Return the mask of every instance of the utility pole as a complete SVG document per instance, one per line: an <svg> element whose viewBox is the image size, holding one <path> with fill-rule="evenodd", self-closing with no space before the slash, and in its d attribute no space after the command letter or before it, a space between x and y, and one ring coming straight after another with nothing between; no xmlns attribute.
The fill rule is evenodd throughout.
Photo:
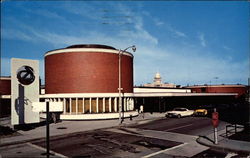
<svg viewBox="0 0 250 158"><path fill-rule="evenodd" d="M121 65L122 55L125 51L126 52L127 49L132 48L133 52L137 51L136 50L136 48L133 44L133 46L127 47L127 48L123 50L119 50L118 54L119 58L118 61L119 59L118 68L118 74L119 72L118 77L118 81L119 79L118 83L119 81L118 85L119 101L119 125L123 124L122 123L122 113L121 115L122 111L122 101L121 92L123 89L121 86Z"/></svg>

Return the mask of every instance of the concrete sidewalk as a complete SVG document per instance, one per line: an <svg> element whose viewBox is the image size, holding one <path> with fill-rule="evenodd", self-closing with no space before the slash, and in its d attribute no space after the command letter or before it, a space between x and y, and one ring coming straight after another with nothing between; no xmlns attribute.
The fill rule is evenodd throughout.
<svg viewBox="0 0 250 158"><path fill-rule="evenodd" d="M105 120L85 121L63 121L56 124L51 123L50 126L50 136L55 136L68 134L86 131L113 127L120 126L118 120L116 119L114 120ZM47 137L46 136L46 126L44 125L31 130L26 131L20 130L16 131L22 135L5 138L0 139L0 146L2 146L20 143L24 143L29 141ZM131 120L128 118L124 119L124 120L121 126L127 126L133 124L140 124L149 122L154 120L159 119L164 117L164 113L155 113L151 114L149 113L145 113L143 119L142 114L139 114L139 116L135 117Z"/></svg>
<svg viewBox="0 0 250 158"><path fill-rule="evenodd" d="M213 149L223 151L227 151L239 153L248 153L250 156L250 142L245 141L241 141L229 139L225 137L226 130L225 129L218 132L218 144L214 144L214 135L213 133L207 136L200 136L197 140L197 142L201 144L209 147Z"/></svg>

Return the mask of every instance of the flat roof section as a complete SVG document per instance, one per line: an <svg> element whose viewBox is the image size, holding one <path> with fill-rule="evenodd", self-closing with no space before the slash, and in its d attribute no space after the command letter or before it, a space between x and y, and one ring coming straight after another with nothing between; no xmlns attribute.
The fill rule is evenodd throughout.
<svg viewBox="0 0 250 158"><path fill-rule="evenodd" d="M197 96L236 96L239 94L235 93L187 93L173 92L169 93L163 92L164 93L159 92L153 93L152 92L146 93L142 92L144 93L138 93L130 94L132 93L126 94L125 93L124 97L180 97ZM93 97L93 94L91 95L87 94L59 94L61 95L55 94L54 95L52 94L40 95L40 98L59 97L63 97L67 98L74 97ZM11 99L11 95L0 95L0 98L3 99ZM98 97L109 97L112 95L108 94L103 94ZM118 92L117 94L113 94L112 97L114 96L118 96ZM99 95L94 95L97 96Z"/></svg>
<svg viewBox="0 0 250 158"><path fill-rule="evenodd" d="M228 85L224 84L226 85L201 85L187 86L183 87L186 88L194 88L209 87L227 87L231 88L240 87L247 87L245 85L237 84L236 85L234 84L231 85L227 84Z"/></svg>
<svg viewBox="0 0 250 158"><path fill-rule="evenodd" d="M148 92L150 93L134 93L134 97L181 97L196 96L236 96L239 94L235 93L186 93L178 92L174 93L176 92L166 93L152 93Z"/></svg>

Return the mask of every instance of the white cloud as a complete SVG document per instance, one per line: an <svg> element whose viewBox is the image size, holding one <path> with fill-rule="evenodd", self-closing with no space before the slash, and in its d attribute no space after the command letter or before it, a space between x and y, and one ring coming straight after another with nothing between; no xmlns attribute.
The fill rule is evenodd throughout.
<svg viewBox="0 0 250 158"><path fill-rule="evenodd" d="M131 38L137 41L140 40L146 41L152 43L150 44L157 45L158 43L158 39L149 33L144 27L143 20L143 16L133 12L129 8L125 6L120 4L119 6L118 4L118 10L120 10L123 15L133 17L133 21L132 19L128 19L128 22L134 22L134 30L130 31L131 32L126 32L122 31L121 30L120 35L126 38Z"/></svg>
<svg viewBox="0 0 250 158"><path fill-rule="evenodd" d="M137 25L138 32L134 31L135 35L129 34L122 36L123 35L113 36L108 36L99 32L92 32L88 34L83 34L76 36L71 36L63 35L47 32L40 32L33 30L31 30L32 39L35 38L51 43L57 48L63 47L74 44L87 43L97 43L110 45L122 49L134 44L137 46L137 50L134 54L134 80L137 85L147 82L151 82L156 71L160 72L163 78L163 81L183 85L187 83L192 84L202 84L212 82L214 82L214 77L220 77L217 81L219 83L235 83L232 81L241 81L244 83L248 73L248 61L242 63L234 62L230 59L226 58L222 60L209 56L198 56L199 52L192 48L184 47L180 50L179 46L171 46L171 51L168 46L161 47L157 46L157 39L155 39L142 30L140 30L141 25ZM1 65L2 75L9 75L10 65L9 59L3 57ZM43 61L40 61L40 74L42 79L44 79ZM187 53L183 55L182 51Z"/></svg>
<svg viewBox="0 0 250 158"><path fill-rule="evenodd" d="M225 45L223 47L224 49L229 51L233 49Z"/></svg>
<svg viewBox="0 0 250 158"><path fill-rule="evenodd" d="M114 27L118 30L113 30L112 35L113 37L111 38L109 33L101 32L98 29L88 30L81 29L77 34L60 34L49 30L45 30L40 28L34 28L34 26L26 24L16 19L11 20L12 25L19 26L15 30L7 28L8 29L3 30L4 38L7 39L9 38L34 42L47 42L55 46L68 45L78 43L90 43L92 39L93 43L99 42L102 43L112 43L110 42L118 43L115 41L119 41L121 43L125 43L125 42L133 44L138 41L146 42L147 44L154 45L158 45L158 39L147 31L144 27L143 16L136 12L134 12L128 7L118 3L113 10L107 10L111 13L114 13L113 17L117 15L132 18L128 18L122 19L125 23L130 23L132 26L128 32L118 26L114 26L110 25L110 28ZM62 7L70 13L79 15L86 19L86 17L101 22L100 20L103 14L106 13L99 10L95 11L92 6L85 3L84 8L86 9L80 9L74 5L70 3L64 3L67 4ZM40 10L33 11L37 14L45 16L51 16L54 18L61 19L62 17L55 12L44 10L38 9ZM27 9L28 13L31 10Z"/></svg>
<svg viewBox="0 0 250 158"><path fill-rule="evenodd" d="M80 16L84 17L82 18L87 18L95 20L100 20L100 16L101 18L103 14L103 12L97 9L91 5L94 2L90 3L84 3L74 2L74 3L70 1L65 1L67 2L61 3L63 4L57 7L60 7L65 11L70 13L73 14ZM81 7L77 6L80 5L81 5Z"/></svg>
<svg viewBox="0 0 250 158"><path fill-rule="evenodd" d="M204 33L199 33L198 36L199 41L200 39L200 44L204 47L206 47L207 43L204 36L205 36Z"/></svg>
<svg viewBox="0 0 250 158"><path fill-rule="evenodd" d="M171 34L172 32L174 36L179 37L186 38L187 36L185 33L178 30L169 24L166 25L167 30L171 32Z"/></svg>
<svg viewBox="0 0 250 158"><path fill-rule="evenodd" d="M156 20L155 23L157 26L160 26L164 24L164 22Z"/></svg>
<svg viewBox="0 0 250 158"><path fill-rule="evenodd" d="M159 19L158 18L153 16L148 12L144 10L142 12L143 16L144 15L148 18L146 19L151 19L157 27L158 26L164 25L164 22Z"/></svg>
<svg viewBox="0 0 250 158"><path fill-rule="evenodd" d="M135 54L135 71L134 69L135 84L139 85L148 82L152 82L155 73L159 70L162 76L164 82L167 82L184 85L189 84L189 85L198 84L209 84L210 82L215 85L215 82L219 84L225 83L226 84L235 84L239 82L246 84L248 75L248 61L240 62L233 62L232 60L224 59L219 59L212 56L205 55L199 56L197 50L191 50L187 48L184 48L184 51L191 52L186 54L182 54L177 46L170 51L167 49L159 49L144 45L139 47L137 52ZM214 77L220 77L215 81Z"/></svg>
<svg viewBox="0 0 250 158"><path fill-rule="evenodd" d="M184 33L179 31L175 31L175 34L178 36L182 37L186 37L186 33L185 35Z"/></svg>
<svg viewBox="0 0 250 158"><path fill-rule="evenodd" d="M5 29L1 28L1 34L2 32L1 37L2 38L7 39L18 40L31 41L32 39L32 37L28 34L19 30L9 29Z"/></svg>
<svg viewBox="0 0 250 158"><path fill-rule="evenodd" d="M218 76L219 78L217 82L232 83L240 80L244 83L248 73L247 67L248 67L247 62L241 63L232 63L232 59L228 59L226 58L222 60L217 59L211 56L198 56L199 52L192 47L192 49L184 46L181 50L178 46L169 46L159 47L155 38L146 32L143 28L142 22L139 21L136 26L135 30L126 34L122 32L116 36L108 36L103 33L93 31L86 34L82 33L77 35L63 35L50 32L41 32L30 27L26 27L29 32L27 40L44 41L53 44L55 48L59 48L74 44L87 43L97 43L110 45L122 49L134 44L137 46L137 50L134 54L135 58L134 59L134 78L135 84L142 84L146 82L151 82L156 71L160 72L165 82L170 82L183 85L187 83L192 84L202 84L212 82L214 77ZM9 75L8 73L10 69L10 64L8 59L2 58L1 69L4 75ZM40 70L41 78L44 79L43 61L40 61ZM183 55L182 51L187 53ZM26 38L20 38L24 40Z"/></svg>
<svg viewBox="0 0 250 158"><path fill-rule="evenodd" d="M18 26L18 30L15 30L8 28L2 30L2 35L4 39L15 39L33 42L47 42L51 44L56 48L59 48L74 44L89 43L94 43L110 45L122 49L134 44L136 45L137 50L134 54L134 80L136 84L142 84L146 82L151 82L157 70L160 72L165 82L172 82L178 84L200 84L209 83L215 76L219 77L218 82L231 82L239 80L244 81L248 76L248 62L241 63L235 62L230 58L220 60L210 56L198 56L198 47L195 51L196 45L191 48L189 43L180 48L178 44L174 45L167 45L160 47L158 44L158 39L145 28L144 17L138 12L135 13L125 6L121 5L116 5L116 10L119 10L119 15L132 17L134 18L128 18L124 21L132 24L130 31L125 31L122 29L114 31L112 35L108 34L97 29L80 31L76 34L67 32L61 34L47 30L42 30L26 24L24 24L20 21L16 21L16 25ZM100 20L100 16L103 12L91 12L94 14L89 14L92 8L85 5L86 9L80 9L75 6L68 6L69 11L80 16L95 20ZM183 31L179 30L172 26L165 24L156 18L151 20L155 21L155 25L166 25L166 29L176 37L181 38L189 38ZM7 75L10 68L9 60L4 58L0 60L3 61L1 67L2 72ZM198 33L198 37L200 44L204 47L208 46L204 33ZM44 63L41 59L40 64L40 74L44 80L44 72L43 65ZM57 15L52 13L51 15L60 19ZM184 51L186 54L182 55ZM226 45L224 49L227 49Z"/></svg>
<svg viewBox="0 0 250 158"><path fill-rule="evenodd" d="M31 9L26 7L24 8L25 7L21 8L28 13L31 14L35 14L41 16L48 17L46 18L51 18L57 20L61 20L65 21L65 18L62 16L61 16L55 12L51 11L50 11L47 9Z"/></svg>

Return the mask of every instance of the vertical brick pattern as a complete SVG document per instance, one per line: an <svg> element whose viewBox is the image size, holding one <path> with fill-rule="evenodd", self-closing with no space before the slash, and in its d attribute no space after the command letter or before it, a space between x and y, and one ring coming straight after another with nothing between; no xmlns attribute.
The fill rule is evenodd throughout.
<svg viewBox="0 0 250 158"><path fill-rule="evenodd" d="M11 93L11 80L0 79L0 95L10 95Z"/></svg>
<svg viewBox="0 0 250 158"><path fill-rule="evenodd" d="M246 94L247 88L246 90L246 86L232 86L234 85L230 86L230 85L226 87L220 86L208 86L198 87L200 86L195 87L191 87L191 91L193 92L200 93L204 92L202 93L238 93L238 97L243 95Z"/></svg>
<svg viewBox="0 0 250 158"><path fill-rule="evenodd" d="M53 54L45 56L45 86L46 94L67 93L118 93L118 54L113 53L91 52L68 52L66 53ZM133 93L133 57L123 55L121 64L122 68L122 83L123 93Z"/></svg>

